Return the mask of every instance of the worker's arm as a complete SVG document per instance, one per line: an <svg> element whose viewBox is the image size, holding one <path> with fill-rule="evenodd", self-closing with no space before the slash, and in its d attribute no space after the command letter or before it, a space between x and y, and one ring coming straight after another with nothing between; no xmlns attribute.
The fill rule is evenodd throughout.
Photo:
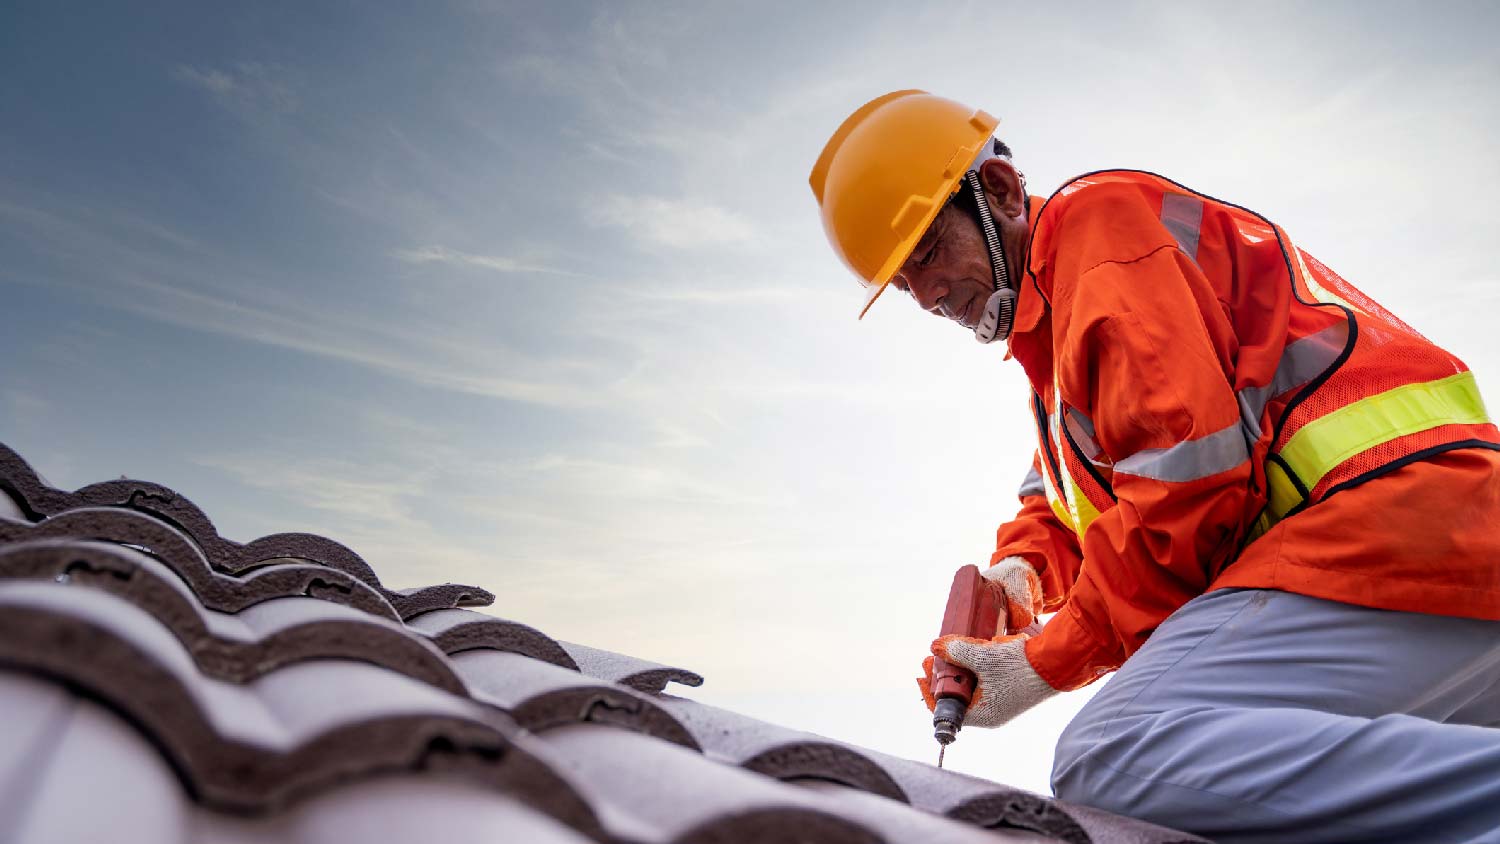
<svg viewBox="0 0 1500 844"><path fill-rule="evenodd" d="M996 546L989 562L993 566L1008 557L1020 557L1027 561L1039 576L1042 586L1045 612L1053 612L1062 604L1073 585L1082 559L1075 532L1060 522L1047 500L1041 474L1040 457L1034 456L1032 466L1019 491L1021 510L1013 519L999 526L996 537Z"/></svg>
<svg viewBox="0 0 1500 844"><path fill-rule="evenodd" d="M1065 603L1041 634L1026 643L1027 657L1036 671L1056 689L1076 689L1122 664L1171 612L1206 589L1208 574L1237 550L1251 517L1250 464L1231 380L1235 341L1229 317L1195 262L1166 237L1156 211L1137 194L1104 192L1059 222L1059 242L1081 243L1077 251L1055 265L1053 287L1053 341L1060 395L1093 421L1099 446L1113 466L1112 486L1119 503L1093 520L1082 540L1083 563Z"/></svg>

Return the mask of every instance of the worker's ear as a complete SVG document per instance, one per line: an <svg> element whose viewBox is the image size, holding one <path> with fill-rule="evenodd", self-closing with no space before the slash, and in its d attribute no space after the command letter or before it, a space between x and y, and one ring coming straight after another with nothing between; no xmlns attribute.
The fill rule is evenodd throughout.
<svg viewBox="0 0 1500 844"><path fill-rule="evenodd" d="M1024 214L1025 204L1024 182L1020 174L1011 162L1001 158L993 158L983 162L979 170L979 176L989 201L991 213L998 218L1013 219Z"/></svg>

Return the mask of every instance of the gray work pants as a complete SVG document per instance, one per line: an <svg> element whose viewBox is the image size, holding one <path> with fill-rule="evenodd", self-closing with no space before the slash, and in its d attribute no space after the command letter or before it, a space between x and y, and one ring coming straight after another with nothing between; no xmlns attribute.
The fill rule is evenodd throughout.
<svg viewBox="0 0 1500 844"><path fill-rule="evenodd" d="M1058 797L1229 842L1500 842L1500 622L1376 610L1276 591L1240 589L1214 591L1194 599L1168 618L1070 724L1059 740L1051 782Z"/></svg>

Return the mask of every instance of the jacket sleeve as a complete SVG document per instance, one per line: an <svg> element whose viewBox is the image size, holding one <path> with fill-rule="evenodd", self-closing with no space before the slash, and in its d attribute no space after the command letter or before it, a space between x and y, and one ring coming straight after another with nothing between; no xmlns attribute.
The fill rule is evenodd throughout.
<svg viewBox="0 0 1500 844"><path fill-rule="evenodd" d="M1144 196L1116 193L1077 209L1058 234L1071 233L1081 248L1055 266L1053 280L1053 344L1060 399L1089 416L1108 465L1116 504L1091 523L1082 539L1082 567L1065 604L1040 635L1027 643L1027 654L1038 673L1057 689L1075 689L1118 667L1176 609L1205 590L1209 573L1235 553L1252 517L1249 450L1232 386L1235 340L1229 316L1196 263L1177 247Z"/></svg>
<svg viewBox="0 0 1500 844"><path fill-rule="evenodd" d="M990 566L1009 556L1018 556L1027 560L1038 574L1043 587L1044 612L1054 612L1062 605L1073 585L1082 559L1075 532L1061 523L1048 502L1042 480L1039 456L1034 456L1032 466L1019 492L1021 510L1013 519L1001 525L997 531L995 550L990 559Z"/></svg>

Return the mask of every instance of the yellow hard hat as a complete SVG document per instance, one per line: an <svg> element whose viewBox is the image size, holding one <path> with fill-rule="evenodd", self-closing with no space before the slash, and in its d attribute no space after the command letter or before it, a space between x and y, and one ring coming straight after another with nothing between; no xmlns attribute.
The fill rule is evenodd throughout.
<svg viewBox="0 0 1500 844"><path fill-rule="evenodd" d="M968 168L990 140L999 121L987 113L920 90L901 90L876 98L852 113L830 138L812 170L809 182L820 206L824 228L832 246L870 292L859 317L862 317L910 254L934 218L958 187Z"/></svg>

